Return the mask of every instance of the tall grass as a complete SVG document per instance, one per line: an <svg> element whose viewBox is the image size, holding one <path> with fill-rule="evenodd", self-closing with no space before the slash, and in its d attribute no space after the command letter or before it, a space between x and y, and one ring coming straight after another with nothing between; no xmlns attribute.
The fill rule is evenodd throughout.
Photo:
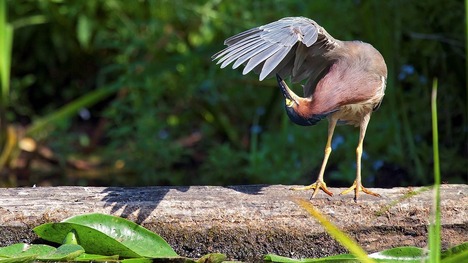
<svg viewBox="0 0 468 263"><path fill-rule="evenodd" d="M8 161L11 150L12 148L13 142L12 135L16 134L8 128L6 117L6 110L9 103L10 81L10 73L11 55L13 31L12 26L7 21L6 0L0 0L0 170Z"/></svg>
<svg viewBox="0 0 468 263"><path fill-rule="evenodd" d="M433 205L430 223L429 234L429 240L430 258L429 262L434 263L440 262L441 253L440 230L441 226L440 215L440 183L441 181L440 174L439 153L438 144L437 103L437 93L438 83L437 79L434 79L432 89L431 105L433 138L433 145L434 167L433 166L434 174L434 192Z"/></svg>
<svg viewBox="0 0 468 263"><path fill-rule="evenodd" d="M6 0L0 0L0 86L1 84L0 105L5 108L8 102L9 92L9 86L11 56L12 41L13 31L12 27L7 21Z"/></svg>

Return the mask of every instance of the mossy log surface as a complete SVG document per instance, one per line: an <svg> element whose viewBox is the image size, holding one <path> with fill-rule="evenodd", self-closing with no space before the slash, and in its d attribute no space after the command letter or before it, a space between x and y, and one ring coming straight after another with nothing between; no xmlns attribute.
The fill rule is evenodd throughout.
<svg viewBox="0 0 468 263"><path fill-rule="evenodd" d="M122 188L116 187L48 187L0 189L0 246L21 242L34 242L38 237L31 231L34 227L47 222L57 222L71 216L87 213L104 213L123 217L136 222L164 237L180 255L197 258L207 253L218 252L227 254L229 258L248 262L261 261L263 255L269 253L298 258L317 257L347 252L326 233L319 223L294 201L298 198L310 199L311 191L290 191L290 186L276 185L250 185L225 187L213 186ZM369 253L398 246L413 246L424 247L426 243L433 191L428 188L412 187L414 188L370 189L381 194L380 198L362 194L358 203L354 203L352 195L329 197L322 193L309 201L336 225L348 233ZM442 232L442 244L445 248L468 241L468 185L442 185L441 190ZM343 190L335 188L333 192L337 193Z"/></svg>

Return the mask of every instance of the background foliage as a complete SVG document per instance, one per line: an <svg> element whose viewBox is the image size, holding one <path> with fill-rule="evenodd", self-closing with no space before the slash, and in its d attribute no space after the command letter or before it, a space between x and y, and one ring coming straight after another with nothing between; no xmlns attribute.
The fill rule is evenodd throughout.
<svg viewBox="0 0 468 263"><path fill-rule="evenodd" d="M386 187L430 184L432 179L432 144L430 98L432 79L439 78L439 131L442 180L451 183L467 183L468 170L466 58L463 2L455 0L439 1L369 0L325 1L254 1L250 0L166 1L36 1L16 0L8 2L8 19L14 28L10 96L5 119L27 138L33 138L38 147L32 152L18 150L1 172L2 185L60 184L113 185L164 185L281 183L286 184L308 184L314 180L322 160L326 137L326 120L313 127L300 127L292 124L286 116L281 95L273 78L260 83L256 74L242 75L240 70L220 69L211 59L211 55L222 49L224 39L239 32L288 16L304 16L314 19L336 38L343 40L359 39L374 45L385 57L390 72L383 105L372 117L365 140L363 170L365 185ZM353 127L341 126L336 129L325 181L334 186L347 186L355 179L355 150L359 131Z"/></svg>

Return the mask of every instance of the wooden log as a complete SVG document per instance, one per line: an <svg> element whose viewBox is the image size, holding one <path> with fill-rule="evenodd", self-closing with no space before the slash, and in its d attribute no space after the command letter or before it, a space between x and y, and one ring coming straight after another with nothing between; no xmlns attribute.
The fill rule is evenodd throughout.
<svg viewBox="0 0 468 263"><path fill-rule="evenodd" d="M116 187L45 187L0 189L0 246L21 242L33 242L37 237L30 229L43 223L60 221L71 216L87 213L104 213L123 217L136 222L164 237L180 255L197 258L207 253L218 252L227 254L229 258L250 262L261 261L263 255L269 253L298 258L317 257L347 252L325 232L321 225L293 200L299 198L310 199L310 191L290 191L290 186L274 185L250 185L225 187L211 186L124 188ZM381 198L363 195L357 204L351 195L329 197L322 193L310 202L333 222L355 239L369 253L398 246L411 246L425 247L427 240L427 232L433 194L429 188L409 188L375 189L371 191L383 194ZM442 185L441 190L442 232L442 244L445 248L468 241L468 185ZM331 189L336 193L345 189Z"/></svg>

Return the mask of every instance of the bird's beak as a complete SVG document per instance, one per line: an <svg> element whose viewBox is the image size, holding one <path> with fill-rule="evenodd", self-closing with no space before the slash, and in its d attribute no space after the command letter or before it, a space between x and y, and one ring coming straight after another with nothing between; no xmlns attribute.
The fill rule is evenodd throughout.
<svg viewBox="0 0 468 263"><path fill-rule="evenodd" d="M287 107L293 107L294 104L298 104L299 99L300 97L295 94L288 86L284 80L278 75L280 74L276 74L277 80L279 87L280 88L282 93L285 98L285 103Z"/></svg>

